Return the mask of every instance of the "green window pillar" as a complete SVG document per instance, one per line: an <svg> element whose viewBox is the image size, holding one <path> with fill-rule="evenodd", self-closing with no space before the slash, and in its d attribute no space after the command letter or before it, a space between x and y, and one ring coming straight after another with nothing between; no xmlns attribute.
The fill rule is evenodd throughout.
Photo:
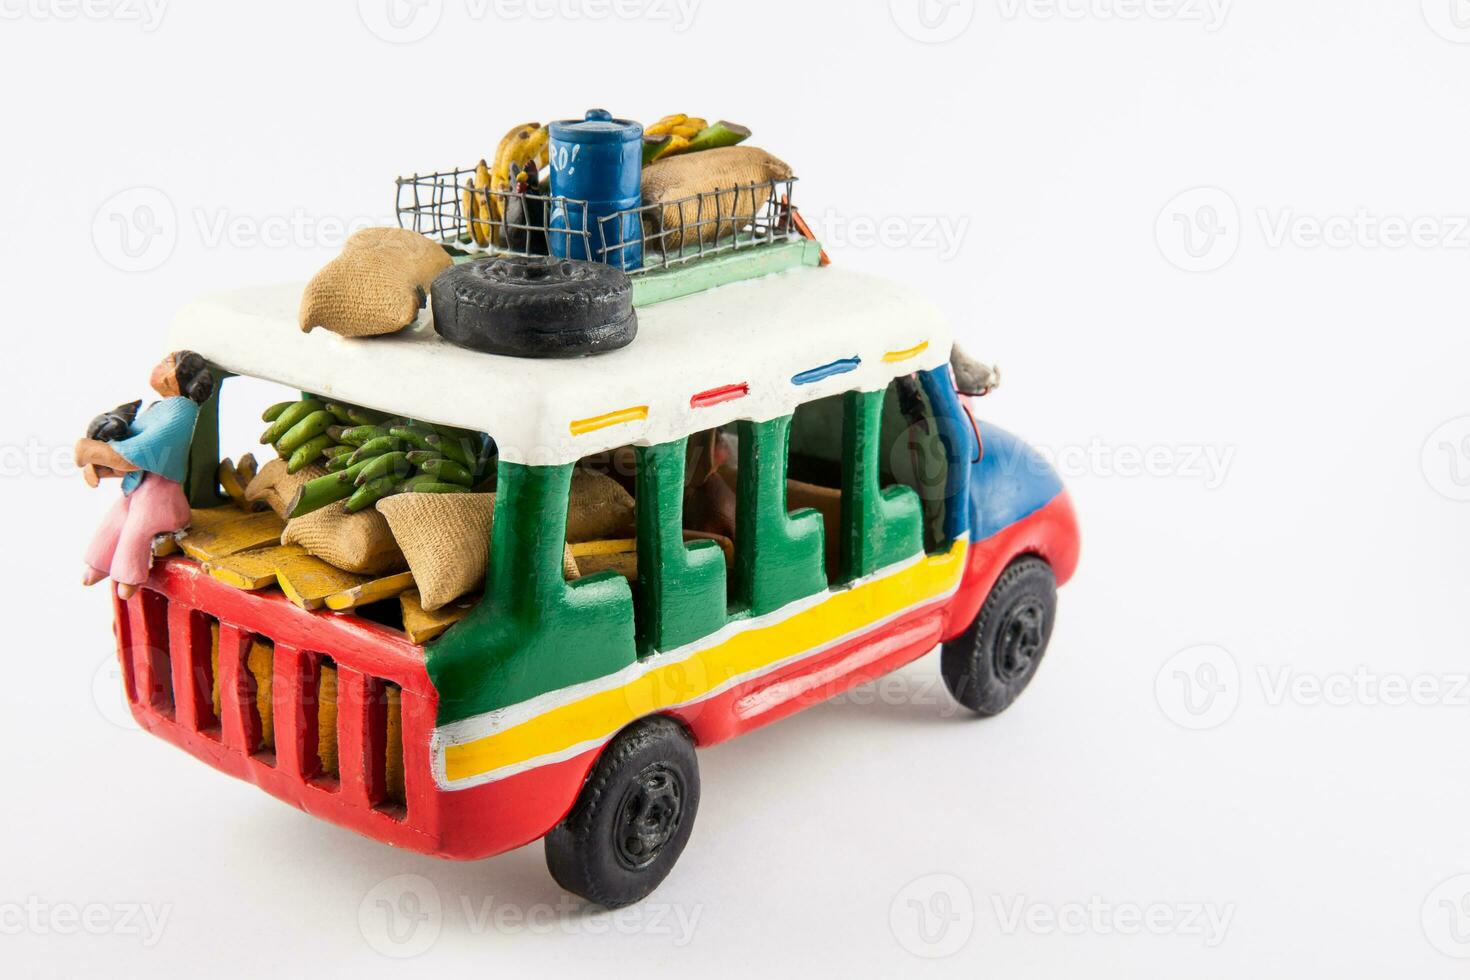
<svg viewBox="0 0 1470 980"><path fill-rule="evenodd" d="M854 392L844 394L842 530L840 554L844 580L855 579L920 552L923 546L921 508L917 494L908 486L895 486L883 490L880 485L880 438L885 392Z"/></svg>
<svg viewBox="0 0 1470 980"><path fill-rule="evenodd" d="M640 654L672 649L712 633L724 625L726 617L726 591L724 553L717 542L705 540L685 545L683 538L683 503L687 438L650 447L637 447L637 485L638 585L637 594Z"/></svg>
<svg viewBox="0 0 1470 980"><path fill-rule="evenodd" d="M562 570L572 464L540 467L500 461L491 547L484 598L467 617L427 647L426 666L440 696L438 721L441 725L615 672L636 660L632 601L628 583L614 571L567 583Z"/></svg>
<svg viewBox="0 0 1470 980"><path fill-rule="evenodd" d="M824 564L822 517L813 509L788 514L786 484L791 416L764 422L740 421L735 556L735 603L756 617L796 600L823 591L827 586Z"/></svg>

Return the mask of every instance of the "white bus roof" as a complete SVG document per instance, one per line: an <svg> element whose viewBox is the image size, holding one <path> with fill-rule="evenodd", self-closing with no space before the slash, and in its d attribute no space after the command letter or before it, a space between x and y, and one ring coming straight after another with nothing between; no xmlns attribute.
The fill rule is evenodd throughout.
<svg viewBox="0 0 1470 980"><path fill-rule="evenodd" d="M879 390L897 376L946 364L953 344L947 322L921 294L880 278L841 269L803 267L639 308L637 339L621 350L578 359L524 359L478 352L451 345L435 333L427 310L408 330L388 336L350 340L321 329L302 334L297 323L302 284L250 288L202 299L180 311L170 335L172 348L194 350L225 370L414 419L489 432L507 461L540 465L563 463L619 446L659 444L738 419L766 420L791 413L798 404L845 390Z"/></svg>

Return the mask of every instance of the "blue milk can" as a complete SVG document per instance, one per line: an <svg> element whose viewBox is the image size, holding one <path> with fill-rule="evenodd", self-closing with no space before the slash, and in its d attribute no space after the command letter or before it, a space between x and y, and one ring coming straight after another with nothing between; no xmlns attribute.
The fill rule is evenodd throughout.
<svg viewBox="0 0 1470 980"><path fill-rule="evenodd" d="M556 257L600 261L629 271L642 265L641 224L637 210L641 205L642 128L638 122L615 119L605 109L588 110L585 119L550 122L551 214L548 222L550 251ZM626 211L622 218L612 217Z"/></svg>

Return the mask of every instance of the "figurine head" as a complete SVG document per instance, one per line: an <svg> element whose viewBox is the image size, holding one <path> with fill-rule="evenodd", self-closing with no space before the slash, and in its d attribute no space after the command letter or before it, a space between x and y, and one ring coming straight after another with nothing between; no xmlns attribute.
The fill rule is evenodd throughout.
<svg viewBox="0 0 1470 980"><path fill-rule="evenodd" d="M196 353L187 350L172 352L156 365L149 377L150 386L162 397L172 397L182 395L199 404L206 402L213 391L214 381L206 363L202 357Z"/></svg>

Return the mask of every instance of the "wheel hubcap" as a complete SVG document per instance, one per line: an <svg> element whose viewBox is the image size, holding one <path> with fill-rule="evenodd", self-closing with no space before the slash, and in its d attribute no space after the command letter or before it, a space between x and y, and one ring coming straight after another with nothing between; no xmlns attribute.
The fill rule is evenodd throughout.
<svg viewBox="0 0 1470 980"><path fill-rule="evenodd" d="M1034 599L1025 599L1010 608L1002 622L995 641L994 664L996 676L1003 682L1012 683L1025 677L1033 668L1042 650L1045 622L1045 611L1041 602Z"/></svg>
<svg viewBox="0 0 1470 980"><path fill-rule="evenodd" d="M679 828L683 806L683 785L677 772L667 766L656 764L643 770L628 787L619 806L614 827L614 835L617 857L624 866L635 870L651 864Z"/></svg>

